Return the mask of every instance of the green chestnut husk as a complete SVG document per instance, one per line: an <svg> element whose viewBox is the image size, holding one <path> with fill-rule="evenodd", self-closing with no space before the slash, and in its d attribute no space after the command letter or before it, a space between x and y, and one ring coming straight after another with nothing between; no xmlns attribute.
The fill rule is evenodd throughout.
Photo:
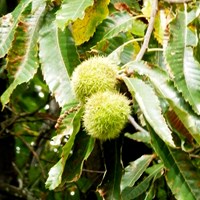
<svg viewBox="0 0 200 200"><path fill-rule="evenodd" d="M101 92L109 90L113 92L116 88L117 81L116 76L118 67L111 62L108 58L104 57L91 57L91 58L85 61L84 61L79 65L77 67L74 71L72 75L72 87L78 100L81 102L85 103L86 99L97 92Z"/></svg>
<svg viewBox="0 0 200 200"><path fill-rule="evenodd" d="M110 139L114 139L118 137L126 124L128 120L128 116L130 115L131 110L130 106L130 102L127 98L127 97L117 92L107 91L103 92L99 92L93 95L89 98L88 99L85 105L85 111L83 117L83 124L88 134L95 138L99 139L104 141Z"/></svg>

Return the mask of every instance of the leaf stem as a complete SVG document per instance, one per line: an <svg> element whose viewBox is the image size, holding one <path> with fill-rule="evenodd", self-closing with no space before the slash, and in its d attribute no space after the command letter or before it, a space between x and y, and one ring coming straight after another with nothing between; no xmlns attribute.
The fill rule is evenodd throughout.
<svg viewBox="0 0 200 200"><path fill-rule="evenodd" d="M128 119L135 129L139 131L147 133L147 131L140 126L130 114L128 118Z"/></svg>
<svg viewBox="0 0 200 200"><path fill-rule="evenodd" d="M152 9L150 18L148 27L146 33L144 37L144 41L141 48L139 53L138 54L136 58L136 62L137 61L141 60L148 47L149 41L151 36L152 30L153 32L155 17L157 12L158 6L158 0L154 0L154 2L152 6Z"/></svg>
<svg viewBox="0 0 200 200"><path fill-rule="evenodd" d="M149 48L148 47L147 52L149 52L162 51L163 51L163 48Z"/></svg>

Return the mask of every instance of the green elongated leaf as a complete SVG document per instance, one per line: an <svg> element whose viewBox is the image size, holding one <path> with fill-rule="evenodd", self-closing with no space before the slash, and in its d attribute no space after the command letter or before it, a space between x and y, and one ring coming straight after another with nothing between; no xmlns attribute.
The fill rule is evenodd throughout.
<svg viewBox="0 0 200 200"><path fill-rule="evenodd" d="M75 138L80 129L81 123L81 118L83 111L83 110L81 107L76 113L76 114L73 119L73 127L71 127L70 131L71 131L69 140L67 141L62 150L62 152L61 159L50 169L47 180L46 179L45 187L49 189L49 190L53 190L61 184L62 179L62 175L65 167L66 161L74 144Z"/></svg>
<svg viewBox="0 0 200 200"><path fill-rule="evenodd" d="M155 195L155 186L152 184L149 189L147 193L146 191L146 195L144 200L150 200L154 199Z"/></svg>
<svg viewBox="0 0 200 200"><path fill-rule="evenodd" d="M22 0L13 12L1 17L0 22L0 58L5 56L11 46L12 40L13 42L15 30L19 21L21 17L21 15L24 11L26 7L30 4L31 0Z"/></svg>
<svg viewBox="0 0 200 200"><path fill-rule="evenodd" d="M147 132L137 132L133 134L127 133L126 132L125 136L131 139L136 140L136 141L145 143L150 144L151 140L151 137L149 133Z"/></svg>
<svg viewBox="0 0 200 200"><path fill-rule="evenodd" d="M42 4L48 0L35 0L33 1L32 2L32 13L34 13L40 6Z"/></svg>
<svg viewBox="0 0 200 200"><path fill-rule="evenodd" d="M46 19L40 32L40 38L39 42L40 46L40 51L39 55L41 63L41 67L44 78L51 92L52 92L60 106L62 107L66 104L73 102L75 98L71 88L70 77L74 69L79 63L79 59L73 39L71 33L68 28L62 31L56 26L54 19L54 14L50 12Z"/></svg>
<svg viewBox="0 0 200 200"><path fill-rule="evenodd" d="M127 70L131 72L135 71L141 75L146 75L150 80L156 89L161 95L163 97L168 101L171 107L172 107L176 114L190 133L197 142L199 145L200 143L200 120L198 116L190 109L190 106L184 102L182 97L177 91L174 87L172 82L169 81L169 78L166 72L158 68L153 68L153 69L149 67L143 62L136 62L135 61L127 63L126 67L129 69Z"/></svg>
<svg viewBox="0 0 200 200"><path fill-rule="evenodd" d="M122 59L121 60L122 53L123 53L126 46L133 43L136 45L132 46L131 44L131 47L135 47L137 45L137 41L141 41L144 40L139 38L137 39L133 39L128 41L124 43L118 47L107 56L108 58L112 60L118 65L120 64ZM133 56L133 52L134 48L130 48L132 49L129 49L125 52L128 52L122 55L127 55L127 54L131 55L132 58Z"/></svg>
<svg viewBox="0 0 200 200"><path fill-rule="evenodd" d="M67 26L70 22L74 21L79 18L79 19L83 19L85 13L85 9L88 7L93 5L94 1L92 0L72 0L74 1L68 0L63 0L61 7L61 9L57 11L56 16L56 20L58 27L64 30L65 26Z"/></svg>
<svg viewBox="0 0 200 200"><path fill-rule="evenodd" d="M172 17L171 15L170 17L170 11L167 7L166 9L161 9L158 11L156 16L155 19L154 27L155 31L154 32L154 36L160 44L164 46L165 36L166 38L165 33L166 35L167 26L169 23Z"/></svg>
<svg viewBox="0 0 200 200"><path fill-rule="evenodd" d="M83 19L77 19L72 25L72 30L73 36L77 45L79 45L89 40L91 36L93 36L97 26L98 25L106 18L109 13L108 6L110 0L105 0L103 1L95 1L93 5L93 6L88 7L85 11L85 15Z"/></svg>
<svg viewBox="0 0 200 200"><path fill-rule="evenodd" d="M133 23L132 30L131 31L134 35L143 37L144 36L146 27L147 27L145 23L139 20L134 20Z"/></svg>
<svg viewBox="0 0 200 200"><path fill-rule="evenodd" d="M160 174L161 174L164 167L164 165L162 164L158 164L154 169L151 174L147 177L141 182L136 186L134 187L126 187L122 192L122 199L125 200L130 200L134 199L139 196L143 193L146 192L146 191L149 187L150 183L152 179L156 179L157 176L158 178Z"/></svg>
<svg viewBox="0 0 200 200"><path fill-rule="evenodd" d="M134 42L131 44L129 44L125 46L120 56L121 61L121 65L131 61L135 59L138 53L140 48L139 49L139 45L138 42Z"/></svg>
<svg viewBox="0 0 200 200"><path fill-rule="evenodd" d="M116 63L119 63L120 62L120 58L122 51L123 53L124 48L122 46L122 49L117 52L111 53L116 50L118 50L116 49L124 43L129 39L124 36L124 35L121 34L111 39L100 41L102 42L97 43L93 49L98 51L104 54L112 54L109 58L112 59L117 59L113 61Z"/></svg>
<svg viewBox="0 0 200 200"><path fill-rule="evenodd" d="M8 88L1 97L1 100L3 107L9 102L9 99L13 91L17 86L21 84L29 81L34 75L36 73L39 66L38 62L37 53L37 46L38 34L41 23L41 18L42 20L45 10L45 6L43 3L38 9L35 13L31 15L29 9L20 17L20 21L16 29L15 38L12 44L12 47L8 53L7 60L7 69L9 73L10 78L14 80Z"/></svg>
<svg viewBox="0 0 200 200"><path fill-rule="evenodd" d="M166 175L166 179L169 186L172 192L175 196L177 199L186 200L195 200L200 198L200 192L199 188L200 182L200 174L197 168L194 167L188 154L180 150L175 150L169 147L162 141L157 136L153 130L151 132L153 146L156 152L163 162L166 168L167 168Z"/></svg>
<svg viewBox="0 0 200 200"><path fill-rule="evenodd" d="M64 183L67 182L74 182L78 180L79 179L82 172L83 165L85 160L88 158L94 147L95 141L95 140L96 139L92 138L84 132L82 132L78 134L74 143L73 153L69 159L67 161L65 165L65 168L62 177Z"/></svg>
<svg viewBox="0 0 200 200"><path fill-rule="evenodd" d="M136 18L132 17L128 14L125 12L115 12L117 13L113 13L112 16L107 17L97 28L95 33L91 40L92 45L90 46L95 46L98 42L103 43L107 43L105 42L109 39L114 39L114 37L119 36L120 33L124 32L128 32L132 33L136 32L134 25L137 24L138 24L138 20ZM140 32L141 34L141 31ZM105 45L106 47L106 44Z"/></svg>
<svg viewBox="0 0 200 200"><path fill-rule="evenodd" d="M50 143L54 146L60 146L64 137L66 138L70 137L71 131L73 128L73 121L77 111L80 107L80 106L77 102L73 102L71 103L66 105L62 108L61 113L58 120L57 119L57 124L54 126L56 127L56 131L57 135L52 138Z"/></svg>
<svg viewBox="0 0 200 200"><path fill-rule="evenodd" d="M121 189L123 192L123 189L127 187L131 187L134 186L135 183L141 176L145 171L155 156L153 155L144 155L142 156L136 160L132 162L125 168L125 172L122 176L121 185Z"/></svg>
<svg viewBox="0 0 200 200"><path fill-rule="evenodd" d="M47 189L52 190L56 188L61 182L62 175L63 171L63 165L62 161L64 160L60 159L50 170L48 174L48 178L45 184L46 188L49 188Z"/></svg>
<svg viewBox="0 0 200 200"><path fill-rule="evenodd" d="M147 120L151 125L162 140L166 142L166 144L170 145L171 147L175 147L175 145L172 137L171 132L167 125L163 116L161 113L160 103L159 100L154 91L151 87L141 80L136 78L124 78L124 80L128 88L132 95L137 101L144 115Z"/></svg>
<svg viewBox="0 0 200 200"><path fill-rule="evenodd" d="M147 191L145 192L145 196L144 200L148 200L157 199L167 200L168 194L170 189L166 188L166 184L164 174L165 171L163 162L158 164L155 164L148 168L146 171L149 175L155 171L155 169L162 165L163 167L163 168L160 173L155 176L151 182L151 184ZM171 193L170 196L171 198Z"/></svg>
<svg viewBox="0 0 200 200"><path fill-rule="evenodd" d="M136 19L131 16L125 12L120 12L122 13L116 13L111 16L113 17L110 17L111 21L111 26L107 32L106 31L103 37L103 40L112 38L116 36L121 32L124 32L131 31L133 24Z"/></svg>
<svg viewBox="0 0 200 200"><path fill-rule="evenodd" d="M200 65L198 61L194 57L193 53L193 49L197 44L197 35L196 30L192 31L188 26L190 22L196 18L196 11L194 8L190 13L184 12L179 11L177 16L170 25L170 30L171 36L165 53L166 59L170 69L170 72L177 88L182 94L186 101L190 103L195 112L200 113L200 94L199 96L200 88Z"/></svg>
<svg viewBox="0 0 200 200"><path fill-rule="evenodd" d="M121 198L120 190L120 186L122 171L121 158L120 145L120 141L118 140L110 140L112 141L107 141L103 143L104 152L104 156L106 168L106 172L105 173L104 178L101 184L98 188L97 190L104 200L120 200Z"/></svg>
<svg viewBox="0 0 200 200"><path fill-rule="evenodd" d="M148 18L151 16L152 7L153 1L154 0L145 0L143 6L142 10L141 10L145 17Z"/></svg>

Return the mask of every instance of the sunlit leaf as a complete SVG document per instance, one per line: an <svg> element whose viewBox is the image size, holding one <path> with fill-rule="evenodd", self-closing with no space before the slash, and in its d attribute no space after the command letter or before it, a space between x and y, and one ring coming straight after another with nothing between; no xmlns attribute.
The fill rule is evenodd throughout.
<svg viewBox="0 0 200 200"><path fill-rule="evenodd" d="M19 24L17 26L16 31L12 45L12 48L9 50L7 58L7 71L8 69L10 79L13 81L6 91L5 91L1 97L1 100L3 107L9 102L9 99L14 89L19 85L30 80L36 73L39 66L37 55L37 49L38 34L41 23L45 9L45 5L43 3L33 15L30 15L30 11L28 10L21 15Z"/></svg>
<svg viewBox="0 0 200 200"><path fill-rule="evenodd" d="M33 1L32 2L32 13L33 13L37 10L39 6L45 2L47 1L45 0L35 0Z"/></svg>
<svg viewBox="0 0 200 200"><path fill-rule="evenodd" d="M107 1L95 1L93 5L93 6L88 7L85 11L85 15L83 19L78 19L74 22L72 26L72 30L73 36L77 45L79 45L89 40L91 36L93 36L94 33L96 29L96 26L100 24L107 16L109 14L108 5L110 0L105 0Z"/></svg>
<svg viewBox="0 0 200 200"><path fill-rule="evenodd" d="M158 90L162 97L164 97L168 102L184 125L193 137L197 142L199 145L200 143L200 121L199 116L198 116L193 112L188 104L184 102L183 98L182 97L177 91L174 87L173 83L169 81L169 77L166 72L158 68L154 67L155 68L150 68L148 65L143 62L138 62L132 61L134 62L127 63L126 67L129 69L127 70L131 72L135 71L141 75L146 75L150 80L156 89L157 90Z"/></svg>
<svg viewBox="0 0 200 200"><path fill-rule="evenodd" d="M134 20L133 23L132 30L131 31L134 35L141 36L141 37L144 36L146 27L146 24L139 20Z"/></svg>
<svg viewBox="0 0 200 200"><path fill-rule="evenodd" d="M155 20L154 27L155 31L153 32L155 37L160 44L163 45L163 41L164 42L167 29L167 27L172 17L170 15L170 11L167 9L160 9L157 13Z"/></svg>
<svg viewBox="0 0 200 200"><path fill-rule="evenodd" d="M149 18L151 15L152 8L153 0L144 0L143 4L142 13L146 16L144 17Z"/></svg>
<svg viewBox="0 0 200 200"><path fill-rule="evenodd" d="M111 52L108 56L108 58L112 60L118 65L122 62L124 61L126 64L126 61L130 61L130 57L131 57L133 61L133 59L136 54L134 51L134 49L137 53L137 48L138 44L137 41L141 41L143 39L134 39L130 40L124 43ZM129 57L128 58L128 59L125 58Z"/></svg>
<svg viewBox="0 0 200 200"><path fill-rule="evenodd" d="M184 12L179 11L176 18L170 24L170 39L165 54L169 69L171 75L174 81L177 88L182 94L185 100L189 102L196 113L200 114L200 94L199 96L200 90L200 65L198 61L194 57L193 53L193 49L197 44L197 34L196 29L192 30L188 27L189 23L196 18L196 11L194 8L190 13Z"/></svg>
<svg viewBox="0 0 200 200"><path fill-rule="evenodd" d="M50 12L46 19L40 32L40 38L39 42L40 46L40 51L39 55L41 62L41 67L44 78L50 90L55 97L57 101L61 107L74 101L74 95L72 91L70 81L70 77L74 69L79 63L79 59L74 42L69 29L62 31L56 26L54 19L54 14Z"/></svg>
<svg viewBox="0 0 200 200"><path fill-rule="evenodd" d="M94 1L92 0L72 0L74 1L68 0L63 0L60 10L57 11L56 16L56 20L58 27L62 29L63 30L70 22L74 21L79 18L79 19L83 19L83 18L85 14L85 9L90 6L93 5Z"/></svg>
<svg viewBox="0 0 200 200"><path fill-rule="evenodd" d="M149 133L147 132L137 132L133 134L127 133L126 132L125 136L131 139L136 141L145 143L150 144L151 138Z"/></svg>
<svg viewBox="0 0 200 200"><path fill-rule="evenodd" d="M107 32L106 31L103 37L104 40L107 39L111 38L117 35L121 32L124 32L131 31L133 24L136 19L131 16L125 12L121 12L123 13L117 13L113 14L110 18L111 19L110 24L111 26Z"/></svg>
<svg viewBox="0 0 200 200"><path fill-rule="evenodd" d="M63 169L62 159L60 159L50 170L48 174L49 177L48 178L46 182L46 188L49 188L47 189L52 190L56 188L61 182L61 180Z"/></svg>
<svg viewBox="0 0 200 200"><path fill-rule="evenodd" d="M154 91L151 87L141 80L136 78L124 78L124 80L129 90L132 94L133 98L135 98L139 105L144 115L147 120L151 125L159 136L164 141L169 145L173 147L175 147L175 145L172 137L171 132L167 125L163 116L161 112L160 104L159 100Z"/></svg>

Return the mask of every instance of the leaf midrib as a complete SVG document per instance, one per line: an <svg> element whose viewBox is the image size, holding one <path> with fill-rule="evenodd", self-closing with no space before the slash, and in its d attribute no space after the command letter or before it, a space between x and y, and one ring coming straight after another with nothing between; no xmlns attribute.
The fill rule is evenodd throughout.
<svg viewBox="0 0 200 200"><path fill-rule="evenodd" d="M28 61L28 60L32 53L31 46L32 48L35 42L35 39L30 39L31 38L35 38L35 34L36 35L39 33L35 30L37 30L39 25L38 21L39 22L41 17L43 13L43 10L45 6L43 4L38 10L38 14L39 12L38 16L36 11L36 15L33 16L37 19L33 22L37 22L35 23L34 24L36 24L35 27L32 22L31 23L32 31L30 32L31 34L29 35L29 40L30 42L28 44L26 54L24 56L25 58L20 66L19 70L17 72L15 78L17 79L21 74L24 68Z"/></svg>

